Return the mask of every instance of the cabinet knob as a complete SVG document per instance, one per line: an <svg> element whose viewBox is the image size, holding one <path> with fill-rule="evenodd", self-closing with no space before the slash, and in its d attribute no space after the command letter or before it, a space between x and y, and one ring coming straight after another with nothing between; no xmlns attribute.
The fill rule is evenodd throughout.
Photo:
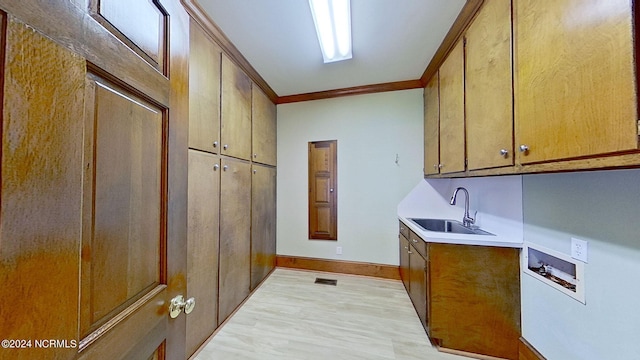
<svg viewBox="0 0 640 360"><path fill-rule="evenodd" d="M419 242L415 239L412 239L413 244L414 243L415 243Z"/></svg>
<svg viewBox="0 0 640 360"><path fill-rule="evenodd" d="M223 149L226 150L228 149L228 145L226 143L224 146L223 144Z"/></svg>
<svg viewBox="0 0 640 360"><path fill-rule="evenodd" d="M444 165L442 164L438 164L438 168L441 169L442 169Z"/></svg>
<svg viewBox="0 0 640 360"><path fill-rule="evenodd" d="M215 171L217 171L219 169L219 165L218 164L214 164L213 169Z"/></svg>
<svg viewBox="0 0 640 360"><path fill-rule="evenodd" d="M434 169L438 169L438 165L436 164L433 165Z"/></svg>
<svg viewBox="0 0 640 360"><path fill-rule="evenodd" d="M228 165L224 165L223 167L223 171L227 171L228 169Z"/></svg>
<svg viewBox="0 0 640 360"><path fill-rule="evenodd" d="M257 158L257 153L254 153L253 156L255 158Z"/></svg>
<svg viewBox="0 0 640 360"><path fill-rule="evenodd" d="M529 146L525 144L522 145L521 144L519 148L520 152L524 153L529 151Z"/></svg>
<svg viewBox="0 0 640 360"><path fill-rule="evenodd" d="M253 174L256 174L257 172L258 171L254 169L253 172Z"/></svg>
<svg viewBox="0 0 640 360"><path fill-rule="evenodd" d="M213 147L216 148L217 148L218 144L218 141L214 141L213 143Z"/></svg>
<svg viewBox="0 0 640 360"><path fill-rule="evenodd" d="M504 157L507 157L509 152L507 151L509 150L503 149L500 150L500 155Z"/></svg>

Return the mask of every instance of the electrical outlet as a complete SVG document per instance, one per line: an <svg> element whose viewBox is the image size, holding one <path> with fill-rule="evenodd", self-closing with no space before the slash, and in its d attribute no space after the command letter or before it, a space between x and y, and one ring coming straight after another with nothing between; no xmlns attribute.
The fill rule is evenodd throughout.
<svg viewBox="0 0 640 360"><path fill-rule="evenodd" d="M586 263L588 262L588 242L586 241L575 238L571 238L571 257L578 260L582 261Z"/></svg>
<svg viewBox="0 0 640 360"><path fill-rule="evenodd" d="M342 248L341 246L337 246L336 249L336 254L338 255L342 255Z"/></svg>

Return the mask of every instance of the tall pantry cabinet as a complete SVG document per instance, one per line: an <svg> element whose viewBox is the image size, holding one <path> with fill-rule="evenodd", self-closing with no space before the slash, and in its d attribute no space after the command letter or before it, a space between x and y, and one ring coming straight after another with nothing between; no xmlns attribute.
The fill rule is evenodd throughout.
<svg viewBox="0 0 640 360"><path fill-rule="evenodd" d="M189 95L190 99L189 136L188 270L187 279L188 297L195 297L196 306L187 323L187 357L194 353L266 277L275 268L275 194L276 184L275 151L276 141L275 128L276 116L275 105L201 26L191 20Z"/></svg>

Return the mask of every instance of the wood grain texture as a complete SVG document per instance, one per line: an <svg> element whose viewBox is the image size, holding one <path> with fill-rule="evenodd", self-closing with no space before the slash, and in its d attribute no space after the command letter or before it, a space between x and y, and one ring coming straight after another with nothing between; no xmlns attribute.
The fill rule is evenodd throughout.
<svg viewBox="0 0 640 360"><path fill-rule="evenodd" d="M535 348L522 337L521 336L519 344L519 349L518 360L546 360L546 358L541 355Z"/></svg>
<svg viewBox="0 0 640 360"><path fill-rule="evenodd" d="M516 359L518 355L518 346L520 335L519 249L429 243L430 337L437 339L442 347L474 353L510 359Z"/></svg>
<svg viewBox="0 0 640 360"><path fill-rule="evenodd" d="M409 244L409 240L401 233L399 236L399 275L407 292L410 293L411 286L410 277L410 272L409 255L410 249Z"/></svg>
<svg viewBox="0 0 640 360"><path fill-rule="evenodd" d="M219 266L219 308L218 324L224 321L249 294L250 290L250 265L251 251L250 237L251 215L251 167L250 163L234 159L223 157L221 161L222 167L220 186L221 191L220 200L220 243Z"/></svg>
<svg viewBox="0 0 640 360"><path fill-rule="evenodd" d="M218 45L213 42L197 23L191 20L190 25L189 85L189 148L216 153L220 152L220 105L221 83L221 50Z"/></svg>
<svg viewBox="0 0 640 360"><path fill-rule="evenodd" d="M440 99L439 90L440 88L439 75L437 72L427 84L424 91L424 172L426 175L439 174L440 154Z"/></svg>
<svg viewBox="0 0 640 360"><path fill-rule="evenodd" d="M170 15L169 64L171 105L168 112L168 135L166 152L168 170L166 175L167 191L167 224L166 231L167 243L166 252L167 272L164 276L170 298L187 293L187 254L188 182L188 143L189 121L189 39L189 18L182 5L178 0L169 0L161 2ZM186 338L186 316L182 316L168 321L165 349L165 355L167 359L178 359L185 356Z"/></svg>
<svg viewBox="0 0 640 360"><path fill-rule="evenodd" d="M259 87L253 85L252 90L252 161L255 162L275 166L277 161L277 148L276 144L277 138L277 118L276 105L263 93Z"/></svg>
<svg viewBox="0 0 640 360"><path fill-rule="evenodd" d="M469 25L485 0L467 0L464 6L445 37L422 75L421 80L423 86L427 84L438 71L439 68L453 48L462 37L464 32Z"/></svg>
<svg viewBox="0 0 640 360"><path fill-rule="evenodd" d="M251 133L252 85L251 81L247 75L224 54L222 57L222 77L221 140L222 148L220 151L221 154L247 160L251 160Z"/></svg>
<svg viewBox="0 0 640 360"><path fill-rule="evenodd" d="M439 70L440 92L440 121L439 125L440 137L440 157L441 173L447 173L460 172L465 170L465 117L464 110L465 92L464 83L465 79L464 74L464 45L463 41L459 41L442 65Z"/></svg>
<svg viewBox="0 0 640 360"><path fill-rule="evenodd" d="M511 18L511 2L503 0L485 0L480 10L466 32L465 93L466 142L468 163L469 170L513 165L513 108ZM500 154L502 149L508 151L507 157Z"/></svg>
<svg viewBox="0 0 640 360"><path fill-rule="evenodd" d="M251 228L251 290L255 289L268 275L275 268L276 262L276 168L254 164L252 165L251 204L252 209L251 214L252 223Z"/></svg>
<svg viewBox="0 0 640 360"><path fill-rule="evenodd" d="M0 339L61 339L77 341L79 294L78 286L81 230L83 122L83 97L86 65L83 58L56 44L11 15L2 16L2 43L5 44L5 23L6 27L6 57L3 57L4 85L2 108L2 143L0 223L0 319ZM78 349L72 348L52 350L32 347L25 349L0 349L0 359L73 359Z"/></svg>
<svg viewBox="0 0 640 360"><path fill-rule="evenodd" d="M204 152L189 150L188 227L188 244L187 297L194 297L197 304L192 313L187 316L187 356L193 354L204 341L213 333L217 326L218 304L218 272L219 238L220 175L220 160L217 156Z"/></svg>
<svg viewBox="0 0 640 360"><path fill-rule="evenodd" d="M514 12L515 65L515 101L516 147L522 144L530 146L528 152L519 154L517 161L523 164L627 151L638 149L637 100L634 54L634 37L632 3L627 0L614 0L603 3L597 0L540 1L534 0L515 1Z"/></svg>
<svg viewBox="0 0 640 360"><path fill-rule="evenodd" d="M375 277L383 278L387 279L400 280L400 276L398 266L380 264L324 259L302 257L281 255L277 255L277 267L328 272Z"/></svg>
<svg viewBox="0 0 640 360"><path fill-rule="evenodd" d="M338 207L337 200L337 140L326 141L310 142L308 144L309 151L308 154L308 197L308 238L316 240L337 240L338 236L337 211Z"/></svg>
<svg viewBox="0 0 640 360"><path fill-rule="evenodd" d="M301 94L289 95L278 97L276 101L277 104L282 104L307 101L326 99L346 96L359 95L383 92L405 90L422 88L424 86L420 80L408 80L406 81L402 81L376 84L359 86L347 88L337 89Z"/></svg>
<svg viewBox="0 0 640 360"><path fill-rule="evenodd" d="M427 308L428 296L427 298L428 278L428 272L427 261L410 242L409 261L409 269L410 289L409 294L421 323L427 332L429 324Z"/></svg>
<svg viewBox="0 0 640 360"><path fill-rule="evenodd" d="M87 164L87 182L84 187L90 195L85 197L84 228L82 248L84 254L81 270L82 291L81 302L81 336L85 337L161 282L161 250L164 246L163 192L165 163L164 156L165 121L162 110L104 80L90 75L86 85L87 127L93 130L88 133L85 158L94 160Z"/></svg>
<svg viewBox="0 0 640 360"><path fill-rule="evenodd" d="M202 27L214 40L223 50L225 54L245 72L254 83L258 85L273 102L277 102L278 96L268 84L252 66L230 40L226 36L219 27L215 24L198 3L198 0L181 0L182 4L193 20L199 23Z"/></svg>

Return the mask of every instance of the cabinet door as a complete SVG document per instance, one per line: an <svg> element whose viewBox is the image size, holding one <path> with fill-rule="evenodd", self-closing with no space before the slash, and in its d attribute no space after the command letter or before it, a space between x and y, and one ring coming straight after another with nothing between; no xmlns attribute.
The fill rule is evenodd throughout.
<svg viewBox="0 0 640 360"><path fill-rule="evenodd" d="M503 0L486 0L466 33L465 64L466 110L465 117L467 133L466 138L468 169L472 170L513 165L513 118L511 36L511 2Z"/></svg>
<svg viewBox="0 0 640 360"><path fill-rule="evenodd" d="M219 153L220 119L220 94L221 50L204 32L198 24L191 20L190 29L189 85L189 147L199 150Z"/></svg>
<svg viewBox="0 0 640 360"><path fill-rule="evenodd" d="M410 246L409 256L410 274L410 288L409 293L417 313L425 329L427 328L427 263L424 259L413 246Z"/></svg>
<svg viewBox="0 0 640 360"><path fill-rule="evenodd" d="M222 323L249 294L250 288L250 260L251 192L251 165L244 161L226 158L222 158L221 162L222 168L220 188L220 244L219 267L219 309L218 324Z"/></svg>
<svg viewBox="0 0 640 360"><path fill-rule="evenodd" d="M254 85L252 89L252 137L253 161L256 162L276 166L276 106L262 91L259 87Z"/></svg>
<svg viewBox="0 0 640 360"><path fill-rule="evenodd" d="M194 353L201 344L213 333L217 326L219 228L220 161L217 156L201 151L189 150L188 183L188 206L187 263L188 267L187 278L188 297L194 297L198 304L187 318L187 357Z"/></svg>
<svg viewBox="0 0 640 360"><path fill-rule="evenodd" d="M440 159L441 173L447 173L460 172L465 170L465 143L464 114L464 46L463 41L459 41L448 56L439 69L440 82Z"/></svg>
<svg viewBox="0 0 640 360"><path fill-rule="evenodd" d="M638 149L637 112L635 82L633 1L624 0L566 0L560 1L520 0L514 2L515 70L515 101L516 147L525 146L530 150L519 154L519 163L530 163L611 153Z"/></svg>
<svg viewBox="0 0 640 360"><path fill-rule="evenodd" d="M424 174L429 175L438 174L440 161L439 151L440 147L439 138L440 135L439 130L440 110L439 97L439 73L437 72L428 83L425 88L424 93Z"/></svg>
<svg viewBox="0 0 640 360"><path fill-rule="evenodd" d="M400 272L400 276L408 293L410 290L410 284L409 261L409 241L404 235L400 234L399 237L399 261L400 265L399 268Z"/></svg>
<svg viewBox="0 0 640 360"><path fill-rule="evenodd" d="M275 267L276 237L276 168L264 166L254 164L252 172L252 204L251 249L251 290L255 289Z"/></svg>
<svg viewBox="0 0 640 360"><path fill-rule="evenodd" d="M222 98L221 121L221 143L222 145L221 154L243 159L249 160L251 155L251 109L252 83L248 76L235 64L226 56L226 55L222 55Z"/></svg>

